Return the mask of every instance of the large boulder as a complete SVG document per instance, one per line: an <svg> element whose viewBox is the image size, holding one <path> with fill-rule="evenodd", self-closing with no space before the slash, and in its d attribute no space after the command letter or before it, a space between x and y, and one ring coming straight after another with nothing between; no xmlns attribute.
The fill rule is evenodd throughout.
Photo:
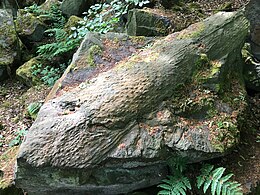
<svg viewBox="0 0 260 195"><path fill-rule="evenodd" d="M75 82L69 87L57 86L62 88L60 92L51 97L41 108L35 121L22 144L17 158L16 185L35 195L52 194L119 194L156 184L167 174L166 159L175 157L177 152L190 158L190 163L216 157L223 155L239 142L239 121L245 107L245 93L242 77L241 51L248 29L248 22L242 12L237 13L219 13L199 23L193 25L181 32L172 34L156 42L151 46L137 50L136 54L117 62L114 66L89 77L83 74L79 82ZM78 52L78 56L82 56L81 60L75 60L66 72L73 72L75 67L87 70L95 60L89 61L83 53ZM89 49L96 45L101 48L102 39L96 37ZM83 42L81 47L85 47L87 42ZM106 42L112 48L111 42Z"/></svg>
<svg viewBox="0 0 260 195"><path fill-rule="evenodd" d="M20 57L20 51L19 40L16 34L11 10L0 9L0 81L3 80L8 77L8 73L9 75L11 74L11 70L16 66L19 61Z"/></svg>
<svg viewBox="0 0 260 195"><path fill-rule="evenodd" d="M63 13L67 16L77 15L78 16L82 14L83 12L87 12L90 6L94 4L94 0L63 0L61 5L61 9Z"/></svg>

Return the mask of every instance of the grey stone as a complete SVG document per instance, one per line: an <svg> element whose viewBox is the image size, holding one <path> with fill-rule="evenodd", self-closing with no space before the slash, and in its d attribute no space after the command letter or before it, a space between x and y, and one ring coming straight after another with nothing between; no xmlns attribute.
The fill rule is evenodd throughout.
<svg viewBox="0 0 260 195"><path fill-rule="evenodd" d="M38 18L32 14L25 11L26 10L20 9L19 8L16 22L16 30L19 36L23 42L24 43L28 44L28 43L40 41L42 40L44 36L44 32L47 28L47 26Z"/></svg>
<svg viewBox="0 0 260 195"><path fill-rule="evenodd" d="M162 16L152 12L152 9L133 9L128 12L127 29L127 33L128 35L137 36L164 36L168 34L170 32L171 28L171 20L164 16Z"/></svg>
<svg viewBox="0 0 260 195"><path fill-rule="evenodd" d="M252 43L246 43L242 51L243 57L245 62L243 71L245 83L247 88L254 91L260 92L260 61L257 61L256 57L255 59L255 55L252 50Z"/></svg>
<svg viewBox="0 0 260 195"><path fill-rule="evenodd" d="M63 0L62 4L61 5L61 9L64 14L68 16L76 15L77 16L81 15L83 12L87 12L88 8L95 3L94 2L93 0Z"/></svg>
<svg viewBox="0 0 260 195"><path fill-rule="evenodd" d="M18 9L17 1L13 0L1 0L0 5L0 9L8 9L12 10L12 12L13 16L16 16L16 13Z"/></svg>
<svg viewBox="0 0 260 195"><path fill-rule="evenodd" d="M260 11L260 1L256 0L250 0L250 1L246 7L246 16L250 22L250 37L249 42L250 46L247 45L244 51L245 66L244 67L244 75L246 86L249 89L260 92L260 19L259 15Z"/></svg>
<svg viewBox="0 0 260 195"><path fill-rule="evenodd" d="M238 143L239 133L237 116L242 112L246 105L242 97L245 91L241 83L242 74L241 51L248 29L248 22L242 12L233 13L219 13L178 33L172 34L154 43L153 47L137 50L135 54L116 63L112 68L98 74L91 78L87 77L79 83L65 87L42 106L35 121L22 144L17 158L16 185L35 195L52 194L117 194L124 193L156 184L167 174L166 160L170 157L175 157L177 151L183 156L190 156L189 162L199 161L223 155ZM68 72L73 71L72 67L90 67L83 57L68 68ZM221 94L203 86L209 81L220 88ZM228 79L233 79L232 86L225 82ZM101 39L96 36L93 40L98 39L94 44L99 44ZM236 101L226 101L238 97ZM101 43L112 43L107 40ZM195 117L195 112L201 116ZM115 45L108 44L111 48ZM218 102L218 108L214 105ZM221 102L226 103L222 107ZM223 112L228 109L228 113Z"/></svg>
<svg viewBox="0 0 260 195"><path fill-rule="evenodd" d="M260 1L256 0L250 0L249 4L246 7L246 15L248 19L250 22L250 42L252 50L252 54L260 61L260 19L259 15L260 11Z"/></svg>

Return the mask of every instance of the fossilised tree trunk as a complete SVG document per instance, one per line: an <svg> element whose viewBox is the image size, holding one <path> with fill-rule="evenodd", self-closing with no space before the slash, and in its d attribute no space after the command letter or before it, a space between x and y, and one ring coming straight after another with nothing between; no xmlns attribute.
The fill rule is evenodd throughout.
<svg viewBox="0 0 260 195"><path fill-rule="evenodd" d="M101 73L96 77L83 83L71 90L46 102L41 109L35 122L30 129L20 149L17 161L16 184L34 194L109 194L117 194L156 184L167 174L165 161L177 151L184 155L189 156L191 162L198 161L223 155L226 151L237 143L239 135L239 130L237 120L244 107L244 91L241 79L241 72L240 51L248 30L248 23L242 12L236 13L219 13L199 23L193 25L181 32L172 34L158 41L150 48L146 48L130 58L123 60L106 72Z"/></svg>

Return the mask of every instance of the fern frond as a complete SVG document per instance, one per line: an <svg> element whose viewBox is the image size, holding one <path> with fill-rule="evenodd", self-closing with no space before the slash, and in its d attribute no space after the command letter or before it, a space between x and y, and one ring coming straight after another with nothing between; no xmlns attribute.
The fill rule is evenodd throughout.
<svg viewBox="0 0 260 195"><path fill-rule="evenodd" d="M53 29L49 29L44 32L49 33L54 33L55 37L56 42L57 41L61 41L65 39L67 38L65 37L69 37L68 36L67 32L63 29L59 28L51 28Z"/></svg>
<svg viewBox="0 0 260 195"><path fill-rule="evenodd" d="M158 195L171 195L171 192L167 190L160 190L162 191L158 192Z"/></svg>
<svg viewBox="0 0 260 195"><path fill-rule="evenodd" d="M213 169L214 167L214 165L205 164L201 169L201 175L197 177L197 185L199 189L200 189L200 188L203 184L204 183L205 183L208 177L208 176Z"/></svg>
<svg viewBox="0 0 260 195"><path fill-rule="evenodd" d="M213 180L209 177L208 177L205 182L204 184L203 191L205 194L210 185L212 181Z"/></svg>
<svg viewBox="0 0 260 195"><path fill-rule="evenodd" d="M184 157L178 156L176 157L170 158L167 163L170 168L172 173L176 174L176 172L181 173L182 173L186 170L187 166L187 163L188 159Z"/></svg>
<svg viewBox="0 0 260 195"><path fill-rule="evenodd" d="M212 183L211 188L211 194L214 195L215 195L218 183L220 183L219 179L221 178L225 170L225 168L221 167L218 168L213 171Z"/></svg>
<svg viewBox="0 0 260 195"><path fill-rule="evenodd" d="M166 184L161 184L157 186L166 190L170 191L172 188L170 185Z"/></svg>
<svg viewBox="0 0 260 195"><path fill-rule="evenodd" d="M213 170L213 166L205 165L201 170L202 174L198 177L197 178L197 185L199 189L202 185L203 187L203 191L205 194L207 190L211 187L211 194L214 195L221 195L219 194L226 195L238 195L242 194L242 189L240 186L242 185L237 182L233 181L229 181L229 180L233 175L234 174L229 174L225 176L223 176L225 169L226 168L220 167Z"/></svg>
<svg viewBox="0 0 260 195"><path fill-rule="evenodd" d="M163 180L164 184L161 184L157 186L163 188L158 194L159 195L165 195L163 194L172 195L186 195L186 193L187 189L191 189L191 185L187 177L182 176L184 175L179 176L180 175L176 176L168 176L168 179L165 179Z"/></svg>

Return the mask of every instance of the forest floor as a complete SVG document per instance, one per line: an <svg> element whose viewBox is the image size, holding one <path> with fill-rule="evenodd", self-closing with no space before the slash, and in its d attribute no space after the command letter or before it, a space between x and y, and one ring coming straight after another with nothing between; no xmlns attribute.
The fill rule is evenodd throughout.
<svg viewBox="0 0 260 195"><path fill-rule="evenodd" d="M10 143L14 140L19 142L22 141L23 136L18 134L23 130L28 130L33 122L26 112L29 103L43 101L51 89L45 86L40 86L29 88L24 85L20 82L14 79L10 79L0 83L0 188L6 184L7 186L12 181L14 170L13 172L16 155L20 146L14 146L10 147ZM248 126L247 128L246 126L241 134L241 143L228 155L218 159L215 159L210 162L218 166L226 167L228 171L232 171L235 175L234 179L243 184L244 191L248 192L251 186L255 186L257 182L260 182L260 120L260 94L251 94L248 98L250 115L247 122ZM197 0L197 2L206 14L204 17L210 15L217 10L227 2L226 0ZM232 9L234 10L246 4L247 0L229 0L232 4ZM187 14L182 14L182 10L180 10L178 16L184 20L188 17L193 17L193 22L202 19L193 13ZM185 25L190 24L187 21Z"/></svg>

